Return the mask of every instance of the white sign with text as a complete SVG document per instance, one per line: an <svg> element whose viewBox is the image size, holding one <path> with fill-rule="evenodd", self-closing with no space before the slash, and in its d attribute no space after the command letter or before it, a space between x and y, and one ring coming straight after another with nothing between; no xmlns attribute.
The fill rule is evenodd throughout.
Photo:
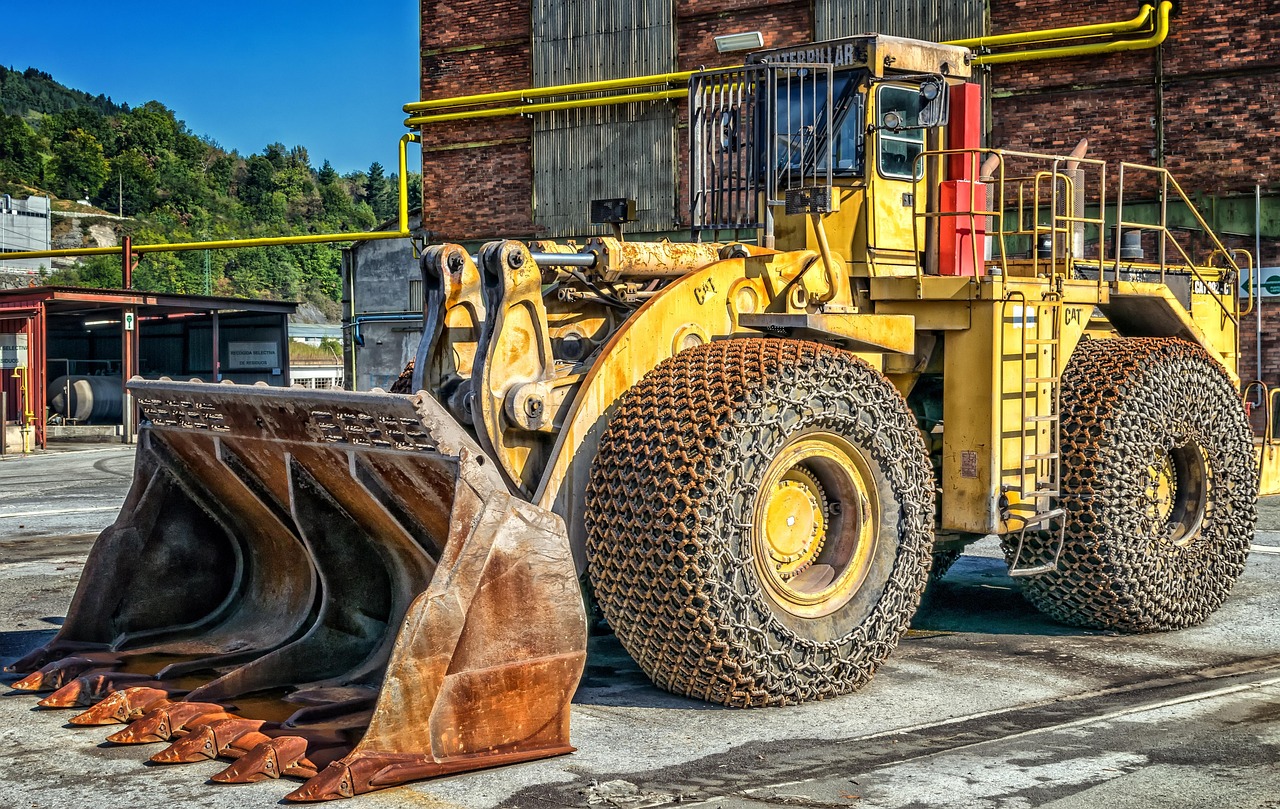
<svg viewBox="0 0 1280 809"><path fill-rule="evenodd" d="M276 368L280 367L278 342L228 342L228 348L227 369L232 370L238 370L271 371Z"/></svg>

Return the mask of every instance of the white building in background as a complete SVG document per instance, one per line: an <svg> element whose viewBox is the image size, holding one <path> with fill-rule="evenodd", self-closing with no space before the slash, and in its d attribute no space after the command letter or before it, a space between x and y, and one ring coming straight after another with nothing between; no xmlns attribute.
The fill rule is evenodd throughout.
<svg viewBox="0 0 1280 809"><path fill-rule="evenodd" d="M323 345L338 346L330 358L310 358L299 356L300 351L291 352L290 377L292 386L319 389L343 389L343 369L341 350L342 330L339 324L314 324L290 323L288 329L289 337L292 342L318 347Z"/></svg>
<svg viewBox="0 0 1280 809"><path fill-rule="evenodd" d="M11 286L13 281L37 280L40 269L49 269L49 259L33 259L15 260L6 258L9 253L49 250L51 243L51 205L49 197L32 197L25 199L14 199L8 194L0 195L0 277L0 285Z"/></svg>

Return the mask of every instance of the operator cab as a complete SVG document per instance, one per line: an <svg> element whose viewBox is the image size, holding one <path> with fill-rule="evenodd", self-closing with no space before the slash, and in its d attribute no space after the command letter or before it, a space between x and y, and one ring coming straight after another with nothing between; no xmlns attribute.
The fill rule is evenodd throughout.
<svg viewBox="0 0 1280 809"><path fill-rule="evenodd" d="M816 243L812 216L821 215L834 249L849 259L853 275L914 273L917 250L911 244L923 236L914 232L914 196L920 180L931 185L922 153L940 148L949 110L951 85L964 84L970 73L968 49L872 34L750 54L744 67L698 74L691 85L691 122L693 155L692 216L694 230L762 229L764 243L782 249L804 249Z"/></svg>

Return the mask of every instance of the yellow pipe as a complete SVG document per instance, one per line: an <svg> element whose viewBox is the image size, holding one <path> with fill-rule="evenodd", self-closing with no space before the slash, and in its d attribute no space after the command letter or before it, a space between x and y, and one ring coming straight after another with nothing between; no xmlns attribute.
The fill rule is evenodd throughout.
<svg viewBox="0 0 1280 809"><path fill-rule="evenodd" d="M1143 5L1137 17L1125 21L1012 33L949 41L945 44L973 49L1058 40L1090 37L1132 32L1143 28L1149 20L1154 9L1153 5Z"/></svg>
<svg viewBox="0 0 1280 809"><path fill-rule="evenodd" d="M408 212L408 174L407 145L412 142L421 143L421 136L415 133L409 133L402 136L399 143L399 211L397 231L363 232L339 234L317 234L194 242L134 245L131 252L138 254L220 249L340 242L358 242L405 238L410 235ZM25 259L106 255L121 255L123 246L112 247L60 249L6 254L6 258Z"/></svg>
<svg viewBox="0 0 1280 809"><path fill-rule="evenodd" d="M662 74L541 87L429 100L405 104L403 110L407 113L412 113L450 107L479 105L594 92L631 88L670 83L686 84L695 71L683 71Z"/></svg>
<svg viewBox="0 0 1280 809"><path fill-rule="evenodd" d="M984 54L975 57L972 62L982 64L1001 64L1057 58L1065 58L1116 53L1157 47L1167 39L1169 31L1169 21L1172 4L1169 0L1162 0L1158 10L1155 28L1150 36L1140 39L1118 40L1109 42L993 54Z"/></svg>
<svg viewBox="0 0 1280 809"><path fill-rule="evenodd" d="M495 103L641 87L659 84L687 84L695 70L662 74L435 99L405 104L403 110L410 113L457 107L471 107ZM683 97L684 91L672 90L619 96L461 111L432 115L413 115L405 120L405 127L415 127L455 121L518 115ZM1141 29L1150 22L1154 7L1144 4L1136 17L1124 21L1005 34L950 41L941 44L972 48L1048 42L1127 33ZM989 64L1125 51L1154 47L1167 37L1170 2L1162 2L1153 37L1050 49L1029 50L1012 53L979 55L973 61Z"/></svg>
<svg viewBox="0 0 1280 809"><path fill-rule="evenodd" d="M405 126L414 127L451 121L507 116L521 115L562 110L682 98L687 95L687 90L668 90L660 91L557 102L540 103L518 106L466 111L410 117L405 122Z"/></svg>

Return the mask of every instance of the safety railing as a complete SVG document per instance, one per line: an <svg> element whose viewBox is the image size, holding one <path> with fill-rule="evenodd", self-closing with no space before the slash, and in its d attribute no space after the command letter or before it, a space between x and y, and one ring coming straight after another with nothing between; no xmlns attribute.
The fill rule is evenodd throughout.
<svg viewBox="0 0 1280 809"><path fill-rule="evenodd" d="M913 231L917 244L921 243L919 230L924 223L952 217L968 218L972 267L982 267L986 261L985 239L994 239L992 259L1006 275L1010 265L1010 239L1026 240L1032 275L1071 278L1079 268L1096 264L1099 286L1102 282L1106 259L1102 245L1107 200L1106 163L1100 159L986 148L927 150L916 156L913 201ZM967 184L968 204L957 203L954 210L940 210L932 186L947 173L977 178ZM1099 252L1092 260L1084 255L1086 229L1091 227L1098 234ZM1049 238L1048 254L1042 256L1037 243L1042 235ZM918 259L916 265L918 282L925 273L925 268ZM926 261L934 261L935 245L926 250ZM1098 211L1097 217L1086 214L1091 206ZM981 197L986 197L986 205L978 206Z"/></svg>
<svg viewBox="0 0 1280 809"><path fill-rule="evenodd" d="M1119 281L1123 260L1121 254L1121 236L1126 229L1151 232L1156 235L1160 282L1165 284L1166 274L1170 267L1168 248L1171 244L1183 263L1174 266L1189 272L1214 299L1227 319L1238 324L1240 314L1238 293L1235 286L1242 274L1234 256L1237 251L1228 250L1210 227L1187 195L1167 169L1125 162L1119 164L1115 227L1116 231L1114 267L1115 280ZM1155 223L1125 221L1124 214L1126 172L1154 176L1158 184L1159 221ZM1198 265L1175 237L1168 223L1168 206L1171 189L1205 235L1211 240L1213 248L1204 265ZM1229 278L1207 279L1199 270L1210 267L1216 256L1222 256L1228 262Z"/></svg>
<svg viewBox="0 0 1280 809"><path fill-rule="evenodd" d="M1280 394L1280 388L1271 388L1261 380L1254 380L1246 385L1241 392L1241 399L1248 415L1258 407L1262 408L1263 433L1261 437L1264 443L1268 445L1275 443L1275 432L1274 417L1276 413L1276 399ZM1259 394L1256 402L1250 400L1250 395L1255 392Z"/></svg>

